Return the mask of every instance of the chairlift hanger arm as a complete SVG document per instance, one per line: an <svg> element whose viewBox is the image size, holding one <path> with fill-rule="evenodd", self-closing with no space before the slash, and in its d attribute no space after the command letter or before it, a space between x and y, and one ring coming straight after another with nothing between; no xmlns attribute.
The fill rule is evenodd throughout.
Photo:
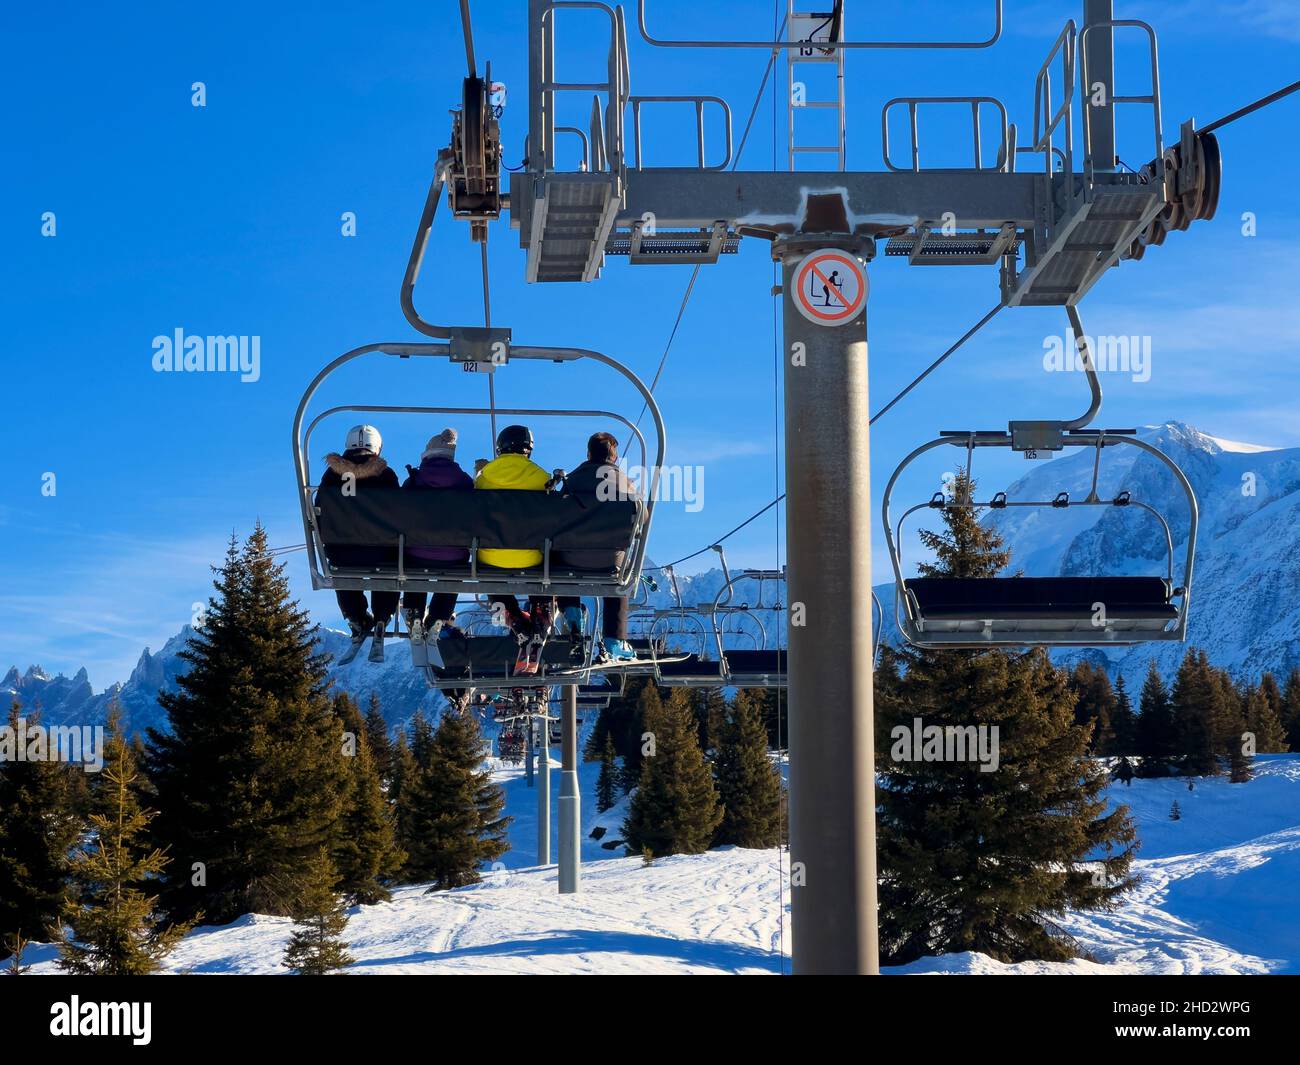
<svg viewBox="0 0 1300 1065"><path fill-rule="evenodd" d="M1095 356L1088 341L1080 315L1076 306L1068 303L1065 308L1081 359L1083 364L1091 395L1091 404L1082 416L1062 424L1062 429L1075 430L1087 426L1099 412L1102 402L1102 391L1095 363Z"/></svg>
<svg viewBox="0 0 1300 1065"><path fill-rule="evenodd" d="M433 178L426 199L408 261L400 292L400 302L403 313L409 323L420 333L438 339L450 339L451 327L427 322L414 307L414 291L429 242L439 202L445 189L447 176L455 153L448 146L440 151L435 162Z"/></svg>
<svg viewBox="0 0 1300 1065"><path fill-rule="evenodd" d="M725 550L720 543L714 543L709 547L718 554L724 580L715 598L714 605L715 610L721 605L730 604L733 597L732 589L733 581L726 562ZM725 601L721 599L725 591L726 597Z"/></svg>

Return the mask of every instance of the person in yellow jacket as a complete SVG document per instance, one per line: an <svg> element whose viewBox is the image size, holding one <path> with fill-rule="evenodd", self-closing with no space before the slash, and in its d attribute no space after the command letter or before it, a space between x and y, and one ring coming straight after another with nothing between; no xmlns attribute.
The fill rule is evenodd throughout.
<svg viewBox="0 0 1300 1065"><path fill-rule="evenodd" d="M475 479L475 489L544 491L551 476L545 470L530 459L534 445L533 436L528 426L510 425L501 430L496 439L496 458L481 468ZM499 568L518 569L542 565L542 552L534 548L522 549L484 549L479 551L479 561L483 564Z"/></svg>
<svg viewBox="0 0 1300 1065"><path fill-rule="evenodd" d="M551 476L531 459L534 443L533 434L527 426L511 425L502 429L496 439L496 458L482 466L475 479L475 489L544 491ZM531 637L537 627L549 627L549 600L535 604L530 597L528 615L523 612L516 597L509 595L489 596L489 601L504 608L510 627L520 636ZM535 548L484 548L479 551L478 558L482 565L506 569L519 569L542 565L543 557L541 551Z"/></svg>

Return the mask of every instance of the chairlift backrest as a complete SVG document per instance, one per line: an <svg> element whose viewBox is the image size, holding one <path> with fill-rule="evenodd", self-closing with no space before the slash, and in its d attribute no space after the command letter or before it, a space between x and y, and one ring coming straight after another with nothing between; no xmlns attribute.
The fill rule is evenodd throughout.
<svg viewBox="0 0 1300 1065"><path fill-rule="evenodd" d="M610 357L587 349L511 346L507 341L481 337L481 333L510 336L507 330L456 329L448 343L369 344L355 349L332 361L311 381L298 406L293 425L294 462L313 588L538 595L628 596L638 586L667 443L664 423L652 393L634 373ZM564 494L475 492L471 493L346 493L340 489L317 492L309 466L312 431L325 417L343 411L397 414L588 418L625 425L640 448L642 464L651 471L649 487L642 502L612 500L598 505ZM497 373L516 360L562 365L586 360L612 368L637 390L656 432L652 458L644 433L629 418L604 410L350 405L328 408L306 423L307 407L324 380L347 363L377 353L405 360L432 358L460 364L488 354ZM479 563L479 550L499 546L533 546L543 554L542 566L523 570L496 569ZM328 544L380 546L392 551L392 564L358 567L331 564L328 548ZM405 551L422 543L464 547L470 556L467 565L420 562L409 566ZM565 564L564 552L590 549L622 557L606 571L586 571Z"/></svg>

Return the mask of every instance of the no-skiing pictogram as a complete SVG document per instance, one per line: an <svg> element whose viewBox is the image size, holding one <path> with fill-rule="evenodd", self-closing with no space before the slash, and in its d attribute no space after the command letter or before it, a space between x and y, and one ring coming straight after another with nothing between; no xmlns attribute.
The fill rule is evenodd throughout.
<svg viewBox="0 0 1300 1065"><path fill-rule="evenodd" d="M841 325L853 320L862 312L867 292L867 280L863 268L855 256L842 250L828 249L810 254L797 268L794 278L794 303L802 315L812 322L823 325Z"/></svg>

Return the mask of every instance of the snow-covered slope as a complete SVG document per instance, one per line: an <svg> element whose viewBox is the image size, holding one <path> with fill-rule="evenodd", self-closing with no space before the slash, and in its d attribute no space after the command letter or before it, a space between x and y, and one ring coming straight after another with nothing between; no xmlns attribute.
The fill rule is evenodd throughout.
<svg viewBox="0 0 1300 1065"><path fill-rule="evenodd" d="M420 887L402 888L391 903L355 908L346 935L359 973L776 973L788 968L790 929L778 851L723 850L656 860L651 866L603 849L587 835L599 819L590 804L596 766L582 767L584 830L582 892L559 897L554 867L536 867L535 799L516 770L505 773L513 849L481 885L428 895ZM1141 884L1113 914L1069 915L1061 924L1092 960L1005 965L975 953L929 958L891 972L904 973L1116 973L1217 974L1300 973L1300 927L1295 908L1295 885L1300 879L1300 755L1261 756L1256 779L1246 784L1199 780L1190 793L1183 779L1141 780L1113 787L1112 799L1129 805L1137 821L1143 853L1134 866ZM249 915L221 928L201 928L189 935L167 965L172 972L281 973L279 963L292 926L287 919ZM42 945L29 953L37 972L54 972L53 948ZM1175 798L1183 819L1167 819Z"/></svg>

